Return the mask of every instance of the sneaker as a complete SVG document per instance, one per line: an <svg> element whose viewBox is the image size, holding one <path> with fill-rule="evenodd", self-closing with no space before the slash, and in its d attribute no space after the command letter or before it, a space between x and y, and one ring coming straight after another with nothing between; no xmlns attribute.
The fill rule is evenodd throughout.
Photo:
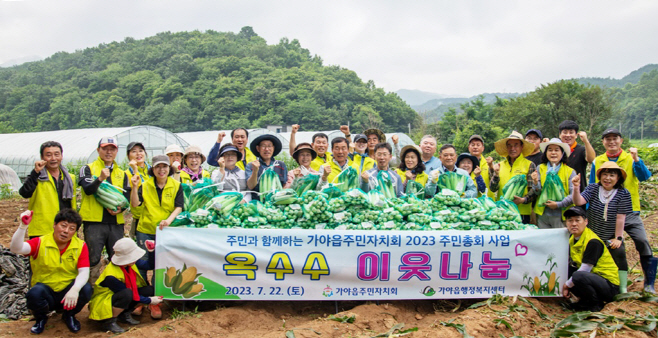
<svg viewBox="0 0 658 338"><path fill-rule="evenodd" d="M160 307L159 303L158 305L149 305L149 309L151 314L151 317L154 319L161 319L162 317L162 312L160 308Z"/></svg>
<svg viewBox="0 0 658 338"><path fill-rule="evenodd" d="M143 312L144 305L142 304L139 305L138 304L132 312L132 315L139 316L141 316Z"/></svg>

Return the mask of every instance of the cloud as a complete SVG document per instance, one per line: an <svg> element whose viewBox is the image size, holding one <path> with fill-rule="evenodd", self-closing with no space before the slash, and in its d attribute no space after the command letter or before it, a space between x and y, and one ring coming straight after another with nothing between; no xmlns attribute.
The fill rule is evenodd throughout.
<svg viewBox="0 0 658 338"><path fill-rule="evenodd" d="M322 57L326 64L338 65L353 70L365 81L370 80L389 91L405 88L418 89L445 94L473 95L484 92L522 92L532 90L538 85L564 78L587 76L620 77L648 63L657 63L658 41L653 36L658 29L658 21L654 17L658 10L658 1L621 2L525 1L341 1L322 2L310 1L116 1L108 2L32 0L19 2L0 2L0 63L33 55L47 56L61 50L70 52L129 37L140 39L164 31L209 30L238 32L242 26L251 26L272 45L281 38L298 39L305 48Z"/></svg>

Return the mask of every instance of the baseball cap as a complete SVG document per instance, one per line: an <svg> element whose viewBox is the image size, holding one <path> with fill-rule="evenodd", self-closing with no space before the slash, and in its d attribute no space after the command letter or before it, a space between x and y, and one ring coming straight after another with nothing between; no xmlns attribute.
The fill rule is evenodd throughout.
<svg viewBox="0 0 658 338"><path fill-rule="evenodd" d="M622 134L617 129L613 128L609 128L604 131L602 135L602 138L604 138L609 135L614 134L612 135L617 135L620 137L622 137Z"/></svg>
<svg viewBox="0 0 658 338"><path fill-rule="evenodd" d="M98 146L99 148L103 147L107 145L112 145L118 148L118 143L116 139L116 138L110 136L110 137L107 136L100 139Z"/></svg>
<svg viewBox="0 0 658 338"><path fill-rule="evenodd" d="M536 133L538 135L539 139L543 139L543 136L540 130L536 129L529 129L525 134L526 138L530 133Z"/></svg>
<svg viewBox="0 0 658 338"><path fill-rule="evenodd" d="M482 142L484 145L484 141L483 139L480 135L474 134L476 135L473 135L469 138L468 143L469 145L472 140L478 140Z"/></svg>
<svg viewBox="0 0 658 338"><path fill-rule="evenodd" d="M354 141L355 143L359 141L359 140L363 140L367 142L367 138L365 134L356 134L354 137Z"/></svg>
<svg viewBox="0 0 658 338"><path fill-rule="evenodd" d="M144 146L141 142L132 142L128 144L127 149L127 153L128 153L136 146L140 146L145 152L146 150Z"/></svg>
<svg viewBox="0 0 658 338"><path fill-rule="evenodd" d="M564 213L564 217L566 218L576 216L581 216L585 218L586 218L586 212L580 207L575 206L577 207L572 207L565 211Z"/></svg>
<svg viewBox="0 0 658 338"><path fill-rule="evenodd" d="M168 156L166 155L157 155L152 158L152 166L154 167L159 164L165 164L169 166L170 165Z"/></svg>

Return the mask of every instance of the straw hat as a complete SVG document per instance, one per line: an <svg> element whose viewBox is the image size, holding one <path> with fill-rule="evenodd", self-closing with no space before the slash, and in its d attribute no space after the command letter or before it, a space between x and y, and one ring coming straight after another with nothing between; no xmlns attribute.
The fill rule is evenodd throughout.
<svg viewBox="0 0 658 338"><path fill-rule="evenodd" d="M571 149L568 144L564 143L558 138L553 138L548 142L544 142L540 143L540 150L545 153L548 146L551 145L557 145L561 147L567 158L568 157L569 157L571 153Z"/></svg>
<svg viewBox="0 0 658 338"><path fill-rule="evenodd" d="M177 144L172 144L168 146L167 147L165 150L165 154L168 155L174 153L178 153L183 154L184 152L182 148Z"/></svg>
<svg viewBox="0 0 658 338"><path fill-rule="evenodd" d="M140 259L145 253L145 250L138 247L134 240L127 238L122 238L117 241L113 247L114 253L111 260L114 265L121 266L133 263Z"/></svg>
<svg viewBox="0 0 658 338"><path fill-rule="evenodd" d="M529 155L533 152L535 145L525 140L521 134L514 130L508 137L495 142L494 144L496 152L503 157L508 157L507 145L506 144L508 140L518 140L522 142L523 148L521 154L524 157Z"/></svg>
<svg viewBox="0 0 658 338"><path fill-rule="evenodd" d="M306 150L310 151L313 161L317 156L317 152L313 149L311 144L304 142L306 143L301 143L296 146L294 152L293 151L292 156L295 160L295 161L299 163L298 158L302 150Z"/></svg>
<svg viewBox="0 0 658 338"><path fill-rule="evenodd" d="M196 153L200 155L202 159L201 163L202 163L206 161L206 157L202 152L200 147L196 145L191 145L185 149L185 152L183 157L183 161L185 164L188 155Z"/></svg>
<svg viewBox="0 0 658 338"><path fill-rule="evenodd" d="M625 181L627 175L624 169L618 166L619 165L615 162L609 161L604 163L596 170L596 176L600 181L600 178L602 170L607 169L616 169L620 170Z"/></svg>

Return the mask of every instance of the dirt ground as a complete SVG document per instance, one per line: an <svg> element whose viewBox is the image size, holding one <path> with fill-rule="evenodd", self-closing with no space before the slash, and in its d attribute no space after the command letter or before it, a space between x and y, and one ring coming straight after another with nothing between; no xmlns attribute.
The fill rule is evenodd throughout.
<svg viewBox="0 0 658 338"><path fill-rule="evenodd" d="M317 337L374 337L386 333L383 337L397 337L395 328L402 330L418 328L404 337L469 337L450 324L464 324L467 333L474 337L549 337L556 324L561 320L575 313L562 307L563 300L555 298L527 298L535 307L547 317L541 318L538 312L522 300L505 297L495 304L474 309L467 308L480 300L448 301L383 301L378 304L371 302L196 302L164 302L164 319L156 321L151 319L146 310L140 318L141 324L131 327L126 324L120 324L128 331L121 336L128 337L293 337L302 338ZM19 200L0 201L0 245L8 246L12 235L18 225L17 217L27 206L27 201ZM627 318L632 316L658 313L658 303L634 300L609 303L601 313ZM629 266L629 280L634 281L628 291L638 291L642 289L642 276L637 254L630 238L626 238ZM34 324L29 316L20 320L0 323L0 337L29 337L29 328ZM581 333L581 337L656 337L656 329L646 333L623 327L618 332L606 333L600 330L592 336L591 331ZM77 317L82 321L82 329L77 336L94 337L109 337L113 334L100 331L97 323L87 319L88 312L86 308ZM60 314L53 314L42 337L71 337L72 335L61 321ZM658 213L653 213L644 220L647 231L654 247L658 247ZM332 315L336 317L355 316L352 323L342 323L328 318Z"/></svg>

